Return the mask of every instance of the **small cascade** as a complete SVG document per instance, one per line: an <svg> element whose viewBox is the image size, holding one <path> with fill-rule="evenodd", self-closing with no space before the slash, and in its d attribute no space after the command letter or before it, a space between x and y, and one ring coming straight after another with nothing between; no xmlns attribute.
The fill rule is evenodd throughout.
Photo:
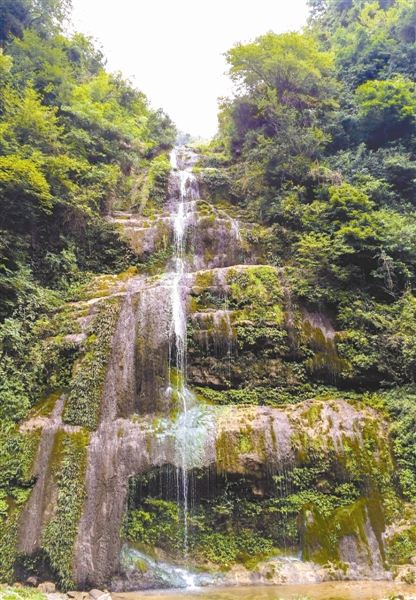
<svg viewBox="0 0 416 600"><path fill-rule="evenodd" d="M221 209L218 209L218 215L223 218L229 220L233 237L236 241L241 243L242 239L242 237L240 229L240 224L238 220L232 217L225 211Z"/></svg>
<svg viewBox="0 0 416 600"><path fill-rule="evenodd" d="M224 582L224 575L220 574L199 573L191 571L187 569L177 567L167 562L157 560L138 550L124 545L121 552L121 561L124 567L133 574L138 570L144 572L151 572L154 580L163 587L182 588L191 591L200 587Z"/></svg>
<svg viewBox="0 0 416 600"><path fill-rule="evenodd" d="M174 355L174 361L175 371L173 387L173 393L177 400L179 409L181 413L179 420L181 428L179 435L180 442L179 449L181 456L181 473L177 473L178 495L181 491L182 498L178 498L183 504L184 542L184 558L187 563L188 551L188 511L189 480L188 473L189 465L187 440L188 434L188 411L194 402L194 395L186 388L186 313L183 302L182 293L183 284L187 269L187 260L184 252L185 240L189 224L191 220L195 200L199 197L198 188L192 173L193 157L191 153L180 147L172 150L170 157L173 175L179 177L179 200L176 210L172 216L172 222L174 234L173 273L171 296L172 314L170 356ZM188 160L183 155L188 152ZM182 489L178 490L180 480ZM170 370L173 362L170 358ZM172 372L169 378L172 382Z"/></svg>
<svg viewBox="0 0 416 600"><path fill-rule="evenodd" d="M231 384L231 367L233 351L233 330L231 325L230 316L229 312L227 310L225 314L226 315L227 335L227 354L228 376L228 380L230 386Z"/></svg>
<svg viewBox="0 0 416 600"><path fill-rule="evenodd" d="M226 361L228 368L228 382L231 382L231 367L233 348L233 332L230 319L230 310L218 310L213 314L214 346L214 354Z"/></svg>
<svg viewBox="0 0 416 600"><path fill-rule="evenodd" d="M242 242L242 238L240 230L240 225L238 221L234 219L231 219L231 229L235 238L238 242Z"/></svg>

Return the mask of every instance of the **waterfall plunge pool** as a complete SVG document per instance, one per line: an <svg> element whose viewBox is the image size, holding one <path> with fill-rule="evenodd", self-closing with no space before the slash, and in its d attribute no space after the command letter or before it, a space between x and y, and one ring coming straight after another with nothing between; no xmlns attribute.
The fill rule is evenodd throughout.
<svg viewBox="0 0 416 600"><path fill-rule="evenodd" d="M154 600L179 600L185 598L189 600L379 600L386 599L390 596L400 594L405 598L409 596L416 596L416 586L384 581L342 581L313 584L272 586L246 587L208 588L181 590L159 590L143 592L112 593L113 600L143 600L147 598Z"/></svg>

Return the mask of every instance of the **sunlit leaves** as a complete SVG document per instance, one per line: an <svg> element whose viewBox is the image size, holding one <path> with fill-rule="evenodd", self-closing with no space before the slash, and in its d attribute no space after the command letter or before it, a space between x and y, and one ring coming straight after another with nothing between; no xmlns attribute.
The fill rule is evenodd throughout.
<svg viewBox="0 0 416 600"><path fill-rule="evenodd" d="M326 17L328 26L333 30L333 47L336 53L336 61L340 78L348 84L353 90L359 85L370 79L385 79L391 77L392 73L397 72L415 79L415 32L414 28L415 16L415 3L411 0L396 0L392 2L379 2L367 3L353 2L343 14L336 14L343 3L330 1Z"/></svg>
<svg viewBox="0 0 416 600"><path fill-rule="evenodd" d="M270 32L245 45L239 43L226 54L230 78L239 86L235 98L223 102L220 117L220 130L226 147L235 158L242 159L242 168L236 168L236 187L250 202L253 198L268 212L267 206L270 201L269 187L281 187L289 182L298 185L304 181L313 161L317 159L331 139L329 128L333 113L337 108L336 94L337 86L334 76L332 53L320 51L314 38L306 33L301 34L293 32L278 35Z"/></svg>
<svg viewBox="0 0 416 600"><path fill-rule="evenodd" d="M20 202L23 196L28 198L32 197L37 200L42 210L50 211L52 206L52 196L50 192L50 188L46 179L39 167L42 165L42 161L37 161L38 155L34 159L23 159L15 155L0 157L0 190L6 202L6 212L13 208L13 204L20 195Z"/></svg>
<svg viewBox="0 0 416 600"><path fill-rule="evenodd" d="M18 93L10 85L0 90L0 105L4 116L0 121L0 153L7 154L15 151L28 155L36 148L46 153L55 153L59 147L59 137L62 133L62 127L59 126L56 114L56 109L48 107L42 105L40 96L30 87L26 88L23 93Z"/></svg>
<svg viewBox="0 0 416 600"><path fill-rule="evenodd" d="M64 36L60 28L70 4L69 0L22 0L12 6L5 2L6 17L19 21L6 23L10 36L0 57L0 226L5 244L0 244L0 288L5 299L0 312L10 306L19 294L17 282L18 274L27 262L35 266L36 276L58 285L67 279L60 256L76 241L78 265L92 263L82 255L94 256L94 268L106 270L122 256L124 267L128 248L115 231L111 234L109 225L99 219L110 199L122 197L128 204L130 191L139 170L147 167L147 159L156 155L174 142L175 128L163 111L151 111L145 96L119 73L109 74L104 71L102 54L88 37L76 33L70 38ZM91 234L100 248L96 253L85 247L86 238ZM101 251L101 245L111 239L112 248ZM58 258L53 270L49 258L56 253Z"/></svg>
<svg viewBox="0 0 416 600"><path fill-rule="evenodd" d="M311 37L293 32L277 35L271 32L259 37L252 43L246 45L238 44L226 54L227 61L230 65L230 77L242 87L252 93L263 94L267 89L277 91L278 100L290 106L311 105L316 98L324 99L330 96L331 82L329 78L331 74L333 58L331 54L319 51L315 41Z"/></svg>
<svg viewBox="0 0 416 600"><path fill-rule="evenodd" d="M97 127L109 138L115 137L131 143L136 142L146 137L147 131L146 127L148 110L143 97L137 93L136 98L132 99L133 112L122 106L120 102L120 91L110 75L102 71L87 83L76 87L72 94L71 105L64 108L75 116L86 127Z"/></svg>
<svg viewBox="0 0 416 600"><path fill-rule="evenodd" d="M392 79L367 81L356 89L355 96L359 113L363 126L369 137L370 142L379 145L388 140L396 139L405 133L416 122L416 84L399 75Z"/></svg>

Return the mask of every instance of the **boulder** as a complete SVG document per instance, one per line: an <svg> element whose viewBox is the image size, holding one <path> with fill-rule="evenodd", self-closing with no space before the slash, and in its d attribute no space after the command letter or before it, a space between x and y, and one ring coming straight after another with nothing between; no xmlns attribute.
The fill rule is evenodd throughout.
<svg viewBox="0 0 416 600"><path fill-rule="evenodd" d="M401 583L405 583L411 585L415 584L416 580L416 567L412 564L406 564L404 565L400 565L395 567L395 578L394 576L395 581Z"/></svg>
<svg viewBox="0 0 416 600"><path fill-rule="evenodd" d="M97 589L91 589L89 593L90 597L94 600L111 600L111 595L107 592Z"/></svg>
<svg viewBox="0 0 416 600"><path fill-rule="evenodd" d="M54 583L46 581L38 585L37 589L41 592L47 594L51 594L56 592L56 587Z"/></svg>

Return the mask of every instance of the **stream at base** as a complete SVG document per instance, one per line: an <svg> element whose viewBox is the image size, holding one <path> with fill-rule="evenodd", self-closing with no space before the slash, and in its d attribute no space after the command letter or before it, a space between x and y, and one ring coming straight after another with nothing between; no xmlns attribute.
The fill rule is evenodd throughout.
<svg viewBox="0 0 416 600"><path fill-rule="evenodd" d="M143 600L147 598L154 600L179 600L185 598L189 600L380 600L388 598L392 594L400 594L405 597L416 596L416 585L397 584L386 581L361 581L341 582L337 581L317 584L247 587L212 588L183 590L159 590L143 592L133 592L112 594L113 600Z"/></svg>

